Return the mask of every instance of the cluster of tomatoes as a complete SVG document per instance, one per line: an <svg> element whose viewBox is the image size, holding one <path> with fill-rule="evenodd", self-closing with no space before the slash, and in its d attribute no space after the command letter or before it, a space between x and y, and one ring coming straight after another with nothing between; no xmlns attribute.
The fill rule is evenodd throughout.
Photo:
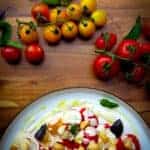
<svg viewBox="0 0 150 150"><path fill-rule="evenodd" d="M63 7L49 8L47 4L43 3L39 3L34 5L32 8L31 12L33 17L37 22L40 25L44 26L43 31L43 36L46 41L51 44L55 44L59 42L60 41L62 37L67 40L72 40L76 38L78 34L82 37L85 38L90 38L95 33L96 29L96 27L100 27L105 25L107 21L107 16L105 11L103 10L96 10L96 6L97 6L96 0L83 0L79 3L81 4L73 3L72 3L66 8Z"/></svg>
<svg viewBox="0 0 150 150"><path fill-rule="evenodd" d="M114 52L109 51L113 48L117 41L117 37L116 34L112 33L102 33L97 39L95 43L96 48L101 50L95 50L101 54L95 59L93 67L94 72L97 77L103 80L107 80L112 78L118 75L119 72L122 71L124 75L127 80L132 82L137 83L143 80L145 72L144 62L143 64L142 62L142 58L145 57L149 57L150 55L150 43L141 43L136 40L132 39L126 39L122 40Z"/></svg>

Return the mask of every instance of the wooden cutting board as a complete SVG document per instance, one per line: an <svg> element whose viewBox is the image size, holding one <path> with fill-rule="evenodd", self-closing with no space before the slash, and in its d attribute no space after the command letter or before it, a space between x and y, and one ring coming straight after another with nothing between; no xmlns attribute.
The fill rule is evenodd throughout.
<svg viewBox="0 0 150 150"><path fill-rule="evenodd" d="M145 91L142 86L138 86L129 84L120 76L117 77L110 81L106 82L101 81L95 78L92 71L92 63L96 55L94 52L94 46L93 44L96 38L101 32L106 31L110 31L115 32L118 36L118 43L129 30L133 24L138 14L144 17L150 17L150 0L125 0L127 1L119 0L98 0L98 7L107 10L108 14L108 22L106 26L102 29L97 31L97 32L92 39L88 41L84 41L78 38L74 41L70 43L66 43L63 39L58 46L48 46L45 42L42 37L42 28L38 28L39 33L40 37L40 43L44 49L46 56L45 60L42 65L36 66L31 65L25 60L24 55L20 64L16 65L8 65L0 56L0 100L3 105L9 101L11 102L10 107L0 108L0 133L2 134L17 114L22 111L24 107L25 107L34 101L40 96L54 90L72 87L86 87L95 88L109 92L121 98L135 108L136 111L140 113L140 114L149 126L150 128L150 98L146 95ZM30 10L33 4L39 2L35 0L0 0L0 8L6 8L10 6L7 19L13 26L13 39L17 39L16 28L17 25L15 21L17 18L24 20L31 20ZM148 72L147 76L149 79L150 75Z"/></svg>

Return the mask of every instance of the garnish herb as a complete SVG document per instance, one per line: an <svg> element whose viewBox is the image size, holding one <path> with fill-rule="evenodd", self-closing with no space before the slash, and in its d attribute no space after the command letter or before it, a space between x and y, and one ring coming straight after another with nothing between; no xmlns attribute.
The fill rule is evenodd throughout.
<svg viewBox="0 0 150 150"><path fill-rule="evenodd" d="M76 135L77 134L79 130L79 126L77 125L72 125L70 129L70 132L74 135Z"/></svg>
<svg viewBox="0 0 150 150"><path fill-rule="evenodd" d="M100 99L100 104L105 107L113 109L111 108L115 108L119 106L118 104L110 101L111 100L106 99L102 99L101 101Z"/></svg>

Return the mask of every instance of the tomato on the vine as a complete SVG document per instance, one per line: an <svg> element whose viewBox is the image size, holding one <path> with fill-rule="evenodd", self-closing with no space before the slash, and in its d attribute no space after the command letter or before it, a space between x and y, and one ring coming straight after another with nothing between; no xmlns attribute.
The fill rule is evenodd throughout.
<svg viewBox="0 0 150 150"><path fill-rule="evenodd" d="M129 40L123 40L119 45L116 51L116 54L120 57L131 60L136 61L140 58L140 44L135 40L127 39Z"/></svg>
<svg viewBox="0 0 150 150"><path fill-rule="evenodd" d="M116 34L112 33L105 32L107 33L102 33L96 40L95 44L96 48L100 49L111 50L113 48L117 41L117 37Z"/></svg>
<svg viewBox="0 0 150 150"><path fill-rule="evenodd" d="M144 77L145 71L144 67L137 65L136 64L130 72L126 72L125 74L125 78L129 81L137 83L138 82L142 81Z"/></svg>
<svg viewBox="0 0 150 150"><path fill-rule="evenodd" d="M115 76L119 73L120 68L120 64L118 60L114 58L114 60L111 56L105 55L99 55L95 60L93 65L93 69L96 76L101 79L103 80L107 80Z"/></svg>

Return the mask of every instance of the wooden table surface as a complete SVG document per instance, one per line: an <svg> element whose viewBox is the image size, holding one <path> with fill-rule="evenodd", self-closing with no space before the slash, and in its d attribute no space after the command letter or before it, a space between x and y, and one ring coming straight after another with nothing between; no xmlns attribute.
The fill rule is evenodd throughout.
<svg viewBox="0 0 150 150"><path fill-rule="evenodd" d="M107 10L109 16L107 25L103 29L98 31L92 39L88 41L84 41L77 38L74 42L68 43L61 41L59 45L55 46L48 46L40 35L40 42L45 50L46 57L44 63L38 66L31 65L23 58L20 64L16 65L8 65L0 56L0 101L10 101L16 104L12 107L4 108L0 108L0 133L4 133L5 129L22 109L42 95L54 90L72 87L89 87L107 91L121 98L135 108L136 111L140 113L140 114L149 126L150 128L150 99L146 94L142 86L138 86L127 83L121 76L117 77L111 81L105 82L96 79L92 72L91 66L94 58L96 57L94 50L93 42L100 32L105 31L112 31L117 33L119 41L129 30L133 24L138 14L144 17L150 17L150 1L148 0L98 0L98 8L102 8ZM38 2L35 0L0 0L0 8L5 8L11 6L9 10L7 20L12 24L14 29L13 38L15 39L17 38L16 31L16 24L15 19L19 18L23 20L31 20L30 11L33 4ZM38 29L40 34L42 32L42 29Z"/></svg>

